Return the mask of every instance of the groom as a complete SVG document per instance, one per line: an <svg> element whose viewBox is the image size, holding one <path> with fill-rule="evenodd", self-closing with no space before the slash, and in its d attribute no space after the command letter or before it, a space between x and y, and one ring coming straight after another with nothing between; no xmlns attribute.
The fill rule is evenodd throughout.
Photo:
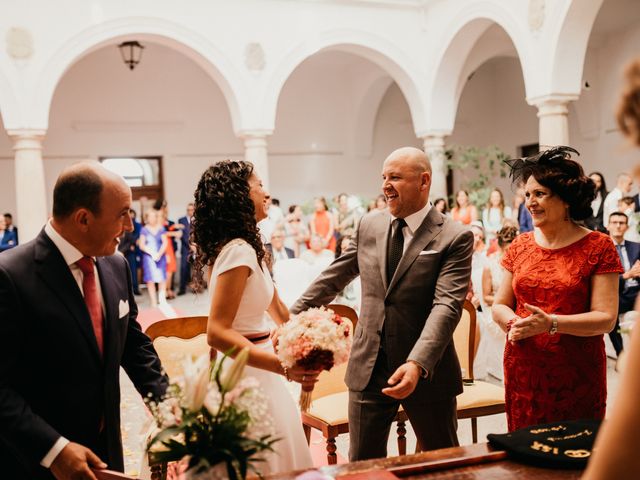
<svg viewBox="0 0 640 480"><path fill-rule="evenodd" d="M359 274L362 284L362 304L361 319L357 325L345 381L349 389L350 461L385 457L390 426L401 403L407 414L422 448L426 450L457 446L456 396L462 392L461 373L452 338L470 282L473 236L470 231L439 213L428 201L431 182L431 165L424 152L407 146L395 151L383 162L382 187L390 211L367 214L359 224L356 238L347 251L319 276L292 308L293 313L328 303Z"/></svg>

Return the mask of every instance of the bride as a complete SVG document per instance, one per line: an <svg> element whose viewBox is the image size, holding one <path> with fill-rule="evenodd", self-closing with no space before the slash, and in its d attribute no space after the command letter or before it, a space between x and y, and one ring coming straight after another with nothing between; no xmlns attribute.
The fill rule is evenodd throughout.
<svg viewBox="0 0 640 480"><path fill-rule="evenodd" d="M288 320L289 312L278 296L265 261L265 252L256 223L267 217L267 194L249 162L224 160L206 169L200 180L195 193L195 211L192 226L192 240L197 246L194 273L201 276L205 266L209 267L211 275L209 286L212 295L206 336L210 347L223 352L235 346L237 351L247 346L251 349L245 375L257 378L268 399L268 408L274 421L275 437L281 439L273 445L275 451L263 455L265 461L258 464L263 475L311 467L312 463L297 407L285 384L284 378L311 387L317 380L318 372L283 368L276 355L270 336L270 322L266 312L278 325Z"/></svg>

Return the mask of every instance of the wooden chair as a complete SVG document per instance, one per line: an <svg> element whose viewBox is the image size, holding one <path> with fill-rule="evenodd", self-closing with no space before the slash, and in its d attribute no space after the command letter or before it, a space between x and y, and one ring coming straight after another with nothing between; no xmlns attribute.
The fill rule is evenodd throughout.
<svg viewBox="0 0 640 480"><path fill-rule="evenodd" d="M308 443L310 441L311 427L321 431L326 442L327 460L329 464L337 464L336 445L336 437L341 434L349 432L348 417L348 389L344 382L347 364L346 363L333 368L330 372L322 372L312 394L312 403L308 412L302 412L302 421ZM401 407L395 418L397 423L398 447L400 455L406 454L406 423L408 419ZM333 304L328 307L338 314L351 320L355 329L358 318L356 312L348 306Z"/></svg>
<svg viewBox="0 0 640 480"><path fill-rule="evenodd" d="M171 379L182 375L182 364L186 355L190 354L197 357L210 352L210 348L206 341L207 316L195 316L169 319L156 322L148 327L145 332L151 339L165 371ZM167 475L167 464L155 462L153 458L149 455L149 461L151 473L151 480L165 480Z"/></svg>
<svg viewBox="0 0 640 480"><path fill-rule="evenodd" d="M505 413L505 388L487 382L474 380L473 365L477 346L476 337L477 333L476 314L475 308L469 301L465 301L460 321L454 333L454 342L463 373L464 392L457 397L457 419L471 419L473 443L477 443L477 417Z"/></svg>

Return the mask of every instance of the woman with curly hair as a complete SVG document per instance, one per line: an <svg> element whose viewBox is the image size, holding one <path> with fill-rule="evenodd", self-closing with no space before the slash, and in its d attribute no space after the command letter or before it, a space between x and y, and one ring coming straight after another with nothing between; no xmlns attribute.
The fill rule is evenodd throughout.
<svg viewBox="0 0 640 480"><path fill-rule="evenodd" d="M194 270L201 278L204 267L208 267L211 276L209 286L212 297L207 328L207 339L210 347L223 352L235 347L236 352L245 347L250 347L249 364L245 371L247 375L258 379L268 398L268 409L274 420L275 436L281 439L275 444L276 451L265 455L265 461L260 468L262 475L312 467L311 459L296 405L284 382L284 377L310 387L317 381L318 372L283 368L275 354L270 334L271 327L267 312L273 320L280 324L288 320L289 312L278 296L265 261L266 254L256 223L267 217L267 195L250 162L225 160L212 165L203 174L195 192L195 209L192 227L192 241L197 247Z"/></svg>
<svg viewBox="0 0 640 480"><path fill-rule="evenodd" d="M493 319L508 335L504 356L504 376L508 427L510 431L536 424L576 419L603 419L606 407L606 359L603 336L615 326L618 300L618 274L623 271L617 252L610 237L602 233L589 230L577 223L592 215L591 202L595 195L595 183L584 175L582 167L569 157L574 150L568 147L556 147L527 158L509 161L514 184L525 183L526 207L532 215L534 231L518 236L504 255L502 263L506 270L492 308Z"/></svg>

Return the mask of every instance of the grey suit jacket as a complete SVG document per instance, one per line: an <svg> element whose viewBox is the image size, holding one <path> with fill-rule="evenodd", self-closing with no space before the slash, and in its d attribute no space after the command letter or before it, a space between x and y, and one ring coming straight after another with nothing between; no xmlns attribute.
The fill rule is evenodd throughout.
<svg viewBox="0 0 640 480"><path fill-rule="evenodd" d="M439 400L462 393L461 373L452 338L470 282L473 236L470 230L444 216L432 208L408 246L389 285L387 285L386 260L391 227L391 216L385 212L377 212L366 215L359 224L356 239L342 256L335 260L314 282L291 309L294 314L311 307L329 304L337 294L357 275L361 276L362 290L361 317L357 325L345 382L351 390L360 391L365 389L371 377L381 345L393 369L410 360L416 361L428 371L427 386L428 400Z"/></svg>

